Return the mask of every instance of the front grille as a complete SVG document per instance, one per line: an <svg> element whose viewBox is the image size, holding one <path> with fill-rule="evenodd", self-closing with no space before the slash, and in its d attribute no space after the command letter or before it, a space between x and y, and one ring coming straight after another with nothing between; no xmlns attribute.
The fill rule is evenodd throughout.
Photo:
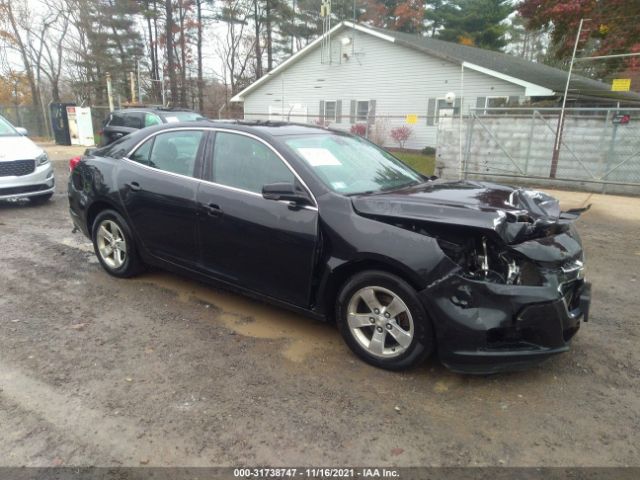
<svg viewBox="0 0 640 480"><path fill-rule="evenodd" d="M39 185L33 185L16 187L4 188L0 188L0 196L12 195L16 195L24 193L28 193L42 191L51 188L45 184Z"/></svg>
<svg viewBox="0 0 640 480"><path fill-rule="evenodd" d="M5 176L23 176L34 172L35 168L35 160L19 160L15 161L0 162L0 177Z"/></svg>

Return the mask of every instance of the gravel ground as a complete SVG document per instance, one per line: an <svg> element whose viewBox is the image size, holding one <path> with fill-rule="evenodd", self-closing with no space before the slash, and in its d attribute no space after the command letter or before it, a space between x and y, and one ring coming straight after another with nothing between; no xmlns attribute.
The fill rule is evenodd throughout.
<svg viewBox="0 0 640 480"><path fill-rule="evenodd" d="M453 375L432 359L422 367L402 374L378 370L357 360L344 345L336 328L175 275L155 270L132 280L117 280L102 271L82 234L72 234L66 199L67 161L74 149L57 147L49 149L55 164L58 187L52 203L36 208L25 202L0 202L0 466L95 465L99 466L348 465L408 466L428 465L587 466L640 465L640 373L638 277L640 270L640 199L554 191L569 208L593 201L594 206L579 222L588 257L588 275L594 285L591 321L580 330L570 351L526 372L483 377Z"/></svg>

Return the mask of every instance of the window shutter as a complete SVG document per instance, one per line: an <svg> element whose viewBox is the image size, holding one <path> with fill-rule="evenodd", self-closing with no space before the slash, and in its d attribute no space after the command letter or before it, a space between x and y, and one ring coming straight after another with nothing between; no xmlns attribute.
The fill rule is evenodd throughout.
<svg viewBox="0 0 640 480"><path fill-rule="evenodd" d="M355 100L351 100L350 103L350 123L353 124L356 122L356 102Z"/></svg>
<svg viewBox="0 0 640 480"><path fill-rule="evenodd" d="M515 106L519 105L519 96L509 96L508 98L508 102L509 106Z"/></svg>
<svg viewBox="0 0 640 480"><path fill-rule="evenodd" d="M434 98L429 98L428 100L427 111L427 125L432 127L435 123L435 115L436 99Z"/></svg>
<svg viewBox="0 0 640 480"><path fill-rule="evenodd" d="M342 119L342 102L341 100L337 100L336 103L336 123L341 123Z"/></svg>
<svg viewBox="0 0 640 480"><path fill-rule="evenodd" d="M318 115L320 123L324 123L324 113L325 115L324 103L325 103L322 99L319 103L319 115Z"/></svg>
<svg viewBox="0 0 640 480"><path fill-rule="evenodd" d="M376 100L371 100L369 101L368 110L368 119L369 123L375 123L376 111Z"/></svg>
<svg viewBox="0 0 640 480"><path fill-rule="evenodd" d="M456 97L454 103L454 112L455 114L459 114L460 112L462 101L463 100L459 97Z"/></svg>
<svg viewBox="0 0 640 480"><path fill-rule="evenodd" d="M476 106L478 108L485 108L486 104L486 97L477 97Z"/></svg>

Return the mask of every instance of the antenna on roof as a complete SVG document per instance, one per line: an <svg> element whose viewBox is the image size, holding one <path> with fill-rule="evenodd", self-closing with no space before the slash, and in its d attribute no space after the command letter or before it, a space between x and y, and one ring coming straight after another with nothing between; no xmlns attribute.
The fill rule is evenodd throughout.
<svg viewBox="0 0 640 480"><path fill-rule="evenodd" d="M320 16L322 20L322 31L321 54L321 64L331 63L331 0L322 0L320 12Z"/></svg>

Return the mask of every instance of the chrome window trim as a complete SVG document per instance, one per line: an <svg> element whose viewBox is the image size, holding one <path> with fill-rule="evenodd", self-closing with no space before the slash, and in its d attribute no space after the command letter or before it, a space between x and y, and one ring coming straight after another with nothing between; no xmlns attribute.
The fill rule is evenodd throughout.
<svg viewBox="0 0 640 480"><path fill-rule="evenodd" d="M139 167L155 172L186 179L198 182L202 181L202 180L194 177L180 174L145 165L141 163L128 158L128 156L121 157L121 160L125 160Z"/></svg>
<svg viewBox="0 0 640 480"><path fill-rule="evenodd" d="M128 157L133 153L144 143L157 135L170 132L179 131L200 131L204 132L209 131L237 134L243 135L259 141L269 148L287 167L292 172L294 176L303 186L314 203L314 205L306 205L300 207L309 210L318 211L318 203L315 197L307 185L295 170L289 163L274 147L264 140L257 136L247 132L221 128L207 127L196 127L185 126L168 129L164 129L154 133L146 137L135 145L122 159L152 171L159 172L173 176L189 179L198 182L202 182L227 189L233 191L244 193L259 197L264 198L261 194L251 191L207 180L170 172L156 168L132 160ZM288 204L291 202L285 201L279 201Z"/></svg>

